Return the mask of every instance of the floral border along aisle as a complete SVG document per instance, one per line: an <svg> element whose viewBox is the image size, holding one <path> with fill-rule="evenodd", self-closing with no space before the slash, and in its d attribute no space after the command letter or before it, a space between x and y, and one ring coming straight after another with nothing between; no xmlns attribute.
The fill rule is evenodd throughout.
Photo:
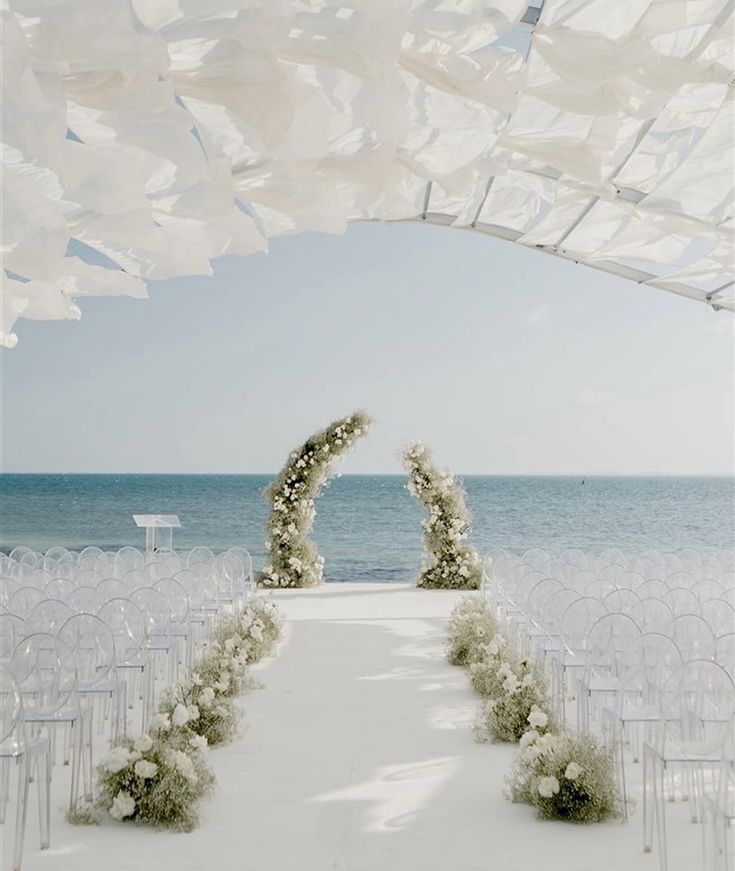
<svg viewBox="0 0 735 871"><path fill-rule="evenodd" d="M418 440L407 445L403 453L403 463L409 475L408 489L428 510L431 516L422 523L425 531L424 547L429 560L422 565L416 586L427 588L468 589L479 589L481 574L479 558L474 548L461 543L470 529L470 516L465 504L463 487L450 472L437 469L432 460L430 451Z"/></svg>
<svg viewBox="0 0 735 871"><path fill-rule="evenodd" d="M107 813L117 820L188 832L197 826L199 800L214 788L214 776L207 758L207 748L227 742L236 734L240 714L231 699L249 685L247 666L271 654L281 636L282 618L276 604L264 598L255 598L239 613L225 616L218 622L201 659L194 665L187 679L165 689L157 712L151 719L147 732L134 738L125 738L113 745L98 769L98 793L95 804L71 816L71 822L99 822Z"/></svg>
<svg viewBox="0 0 735 871"><path fill-rule="evenodd" d="M366 434L372 421L364 411L356 411L352 415L332 423L325 429L313 435L299 448L291 452L288 461L278 477L266 490L266 499L271 507L271 514L267 525L268 539L266 547L270 552L270 561L258 579L260 584L267 587L309 587L321 583L323 576L323 560L309 537L315 515L314 501L322 487L332 475L334 462L349 450L358 438Z"/></svg>
<svg viewBox="0 0 735 871"><path fill-rule="evenodd" d="M508 783L508 795L513 801L531 804L540 818L577 822L597 822L621 816L621 806L614 775L613 757L609 748L587 735L573 735L559 728L552 713L544 670L535 660L521 656L511 633L503 632L499 621L483 599L467 597L455 606L449 621L447 651L448 662L468 668L471 686L483 699L474 728L475 740L519 744Z"/></svg>

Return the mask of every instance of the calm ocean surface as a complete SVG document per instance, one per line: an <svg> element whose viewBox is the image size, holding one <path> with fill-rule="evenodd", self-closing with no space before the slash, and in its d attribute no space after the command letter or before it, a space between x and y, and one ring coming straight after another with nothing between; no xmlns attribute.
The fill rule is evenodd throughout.
<svg viewBox="0 0 735 871"><path fill-rule="evenodd" d="M554 553L571 546L597 552L609 546L629 551L695 549L708 553L735 548L735 478L602 478L540 477L467 476L463 479L473 520L472 542L481 553L492 547L503 547L521 553L534 546ZM42 551L55 544L77 549L93 543L107 550L129 544L143 547L143 533L134 526L132 513L178 513L184 528L175 532L174 545L183 549L204 543L216 550L239 544L249 548L258 568L263 564L266 509L262 492L272 477L257 475L5 475L0 476L0 548L7 552L20 543ZM405 488L404 476L344 476L333 481L318 500L314 536L326 562L327 580L411 580L421 560L421 509Z"/></svg>

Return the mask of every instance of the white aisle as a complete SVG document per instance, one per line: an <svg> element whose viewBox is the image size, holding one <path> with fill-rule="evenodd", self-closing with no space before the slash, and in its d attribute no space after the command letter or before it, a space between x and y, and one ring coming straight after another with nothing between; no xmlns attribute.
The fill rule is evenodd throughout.
<svg viewBox="0 0 735 871"><path fill-rule="evenodd" d="M641 818L637 814L629 824L614 823L585 827L536 822L530 809L507 802L501 794L512 751L509 747L474 744L469 727L477 704L461 670L447 666L443 654L446 619L459 594L415 590L404 584L328 584L318 589L275 593L286 614L286 639L278 656L258 670L265 687L241 699L247 727L233 744L211 752L218 783L214 797L204 805L201 828L190 834L167 834L114 823L99 827L70 827L55 813L50 851L38 851L35 820L30 820L25 867L28 871L124 871L215 869L219 871L498 871L639 871L658 871L658 858L641 852ZM674 835L679 843L672 868L700 868L699 828L683 822L686 806L671 807Z"/></svg>

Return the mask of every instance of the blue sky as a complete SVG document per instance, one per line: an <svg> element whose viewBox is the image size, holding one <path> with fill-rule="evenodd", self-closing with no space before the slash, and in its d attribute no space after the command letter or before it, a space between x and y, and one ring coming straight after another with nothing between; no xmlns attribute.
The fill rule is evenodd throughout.
<svg viewBox="0 0 735 871"><path fill-rule="evenodd" d="M345 462L344 472L396 472L401 444L417 436L433 446L438 461L464 473L531 474L733 474L734 317L702 305L481 235L430 226L354 224L345 237L307 234L272 241L269 254L217 261L214 276L151 283L150 300L85 299L81 322L18 323L18 348L2 352L3 471L263 472L277 470L289 448L332 419L364 406L377 420L372 436Z"/></svg>

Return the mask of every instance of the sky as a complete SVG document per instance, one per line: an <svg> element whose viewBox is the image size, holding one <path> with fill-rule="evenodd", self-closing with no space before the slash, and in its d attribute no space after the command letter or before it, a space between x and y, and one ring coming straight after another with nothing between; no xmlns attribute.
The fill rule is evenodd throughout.
<svg viewBox="0 0 735 871"><path fill-rule="evenodd" d="M465 474L651 474L696 475L733 474L735 463L735 320L731 314L483 235L425 224L353 224L344 237L310 233L273 240L268 254L217 260L214 275L150 283L150 300L82 299L80 322L18 322L19 346L2 352L2 469L6 472L272 472L280 468L289 450L333 419L363 407L375 417L373 432L344 462L344 473L399 473L401 448L408 439L421 438L432 448L438 463Z"/></svg>

